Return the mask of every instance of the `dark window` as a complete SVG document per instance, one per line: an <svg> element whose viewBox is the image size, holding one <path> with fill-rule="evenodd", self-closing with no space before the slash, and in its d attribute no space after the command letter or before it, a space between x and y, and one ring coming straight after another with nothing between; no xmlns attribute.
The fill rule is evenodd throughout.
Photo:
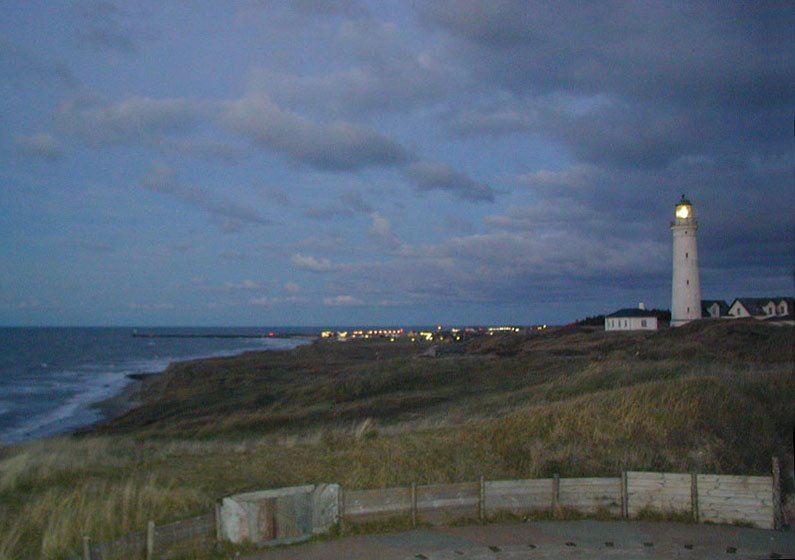
<svg viewBox="0 0 795 560"><path fill-rule="evenodd" d="M687 251L686 253L686 259L690 258L689 257L689 253Z"/></svg>

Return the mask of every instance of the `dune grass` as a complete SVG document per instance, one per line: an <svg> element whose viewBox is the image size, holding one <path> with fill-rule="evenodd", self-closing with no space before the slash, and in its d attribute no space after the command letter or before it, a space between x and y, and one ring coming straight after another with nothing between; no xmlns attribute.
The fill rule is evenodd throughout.
<svg viewBox="0 0 795 560"><path fill-rule="evenodd" d="M483 339L470 344L468 353L430 360L416 358L417 346L381 344L314 345L296 352L194 362L177 366L147 387L148 404L83 436L43 440L0 450L0 559L65 558L77 552L84 533L98 541L111 540L129 531L143 530L149 519L161 523L205 513L219 497L243 491L317 482L337 482L350 489L434 483L552 476L615 476L622 470L769 474L771 454L785 455L790 444L795 384L791 354L792 329L765 329L753 324L719 336L705 328L624 337L578 331L542 336ZM748 345L757 343L765 352L754 352Z"/></svg>

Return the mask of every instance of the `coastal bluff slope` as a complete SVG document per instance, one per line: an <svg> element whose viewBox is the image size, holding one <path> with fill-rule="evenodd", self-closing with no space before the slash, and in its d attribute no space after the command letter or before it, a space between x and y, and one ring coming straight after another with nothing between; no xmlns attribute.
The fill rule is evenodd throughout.
<svg viewBox="0 0 795 560"><path fill-rule="evenodd" d="M792 492L792 432L795 397L795 328L750 321L705 321L650 333L608 333L596 328L571 327L477 338L458 344L439 344L435 358L423 357L430 346L403 339L313 343L288 351L246 353L236 357L182 362L132 385L119 415L72 435L0 448L0 558L67 558L79 554L83 535L90 534L96 542L111 541L133 531L145 531L149 521L165 524L205 513L223 496L269 488L335 482L350 490L429 484L553 477L614 477L621 471L770 475L771 455L781 458L784 492Z"/></svg>
<svg viewBox="0 0 795 560"><path fill-rule="evenodd" d="M576 327L481 337L457 344L441 344L436 358L423 357L428 346L403 339L393 342L383 339L346 342L319 342L288 351L247 353L237 357L193 361L173 365L164 374L146 379L137 390L140 405L122 415L90 428L89 434L133 435L137 437L240 440L265 436L298 440L394 437L416 434L466 440L471 449L489 450L512 464L518 448L541 449L558 471L594 472L629 462L639 468L709 468L718 472L768 470L770 454L785 452L795 394L794 354L795 328L770 326L756 321L706 321L650 333L607 333L599 329ZM536 464L534 470L548 472L549 468Z"/></svg>

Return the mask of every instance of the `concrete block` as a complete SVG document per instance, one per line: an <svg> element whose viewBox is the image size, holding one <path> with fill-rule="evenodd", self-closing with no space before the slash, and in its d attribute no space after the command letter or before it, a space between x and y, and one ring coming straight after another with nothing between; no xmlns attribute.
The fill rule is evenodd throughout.
<svg viewBox="0 0 795 560"><path fill-rule="evenodd" d="M293 542L305 539L327 530L337 521L339 485L333 484L320 484L261 491L235 495L223 499L220 510L221 520L221 535L223 539L238 544L244 543Z"/></svg>
<svg viewBox="0 0 795 560"><path fill-rule="evenodd" d="M340 487L338 484L318 484L313 491L312 496L312 533L317 534L322 533L328 530L337 522L339 513L338 511Z"/></svg>

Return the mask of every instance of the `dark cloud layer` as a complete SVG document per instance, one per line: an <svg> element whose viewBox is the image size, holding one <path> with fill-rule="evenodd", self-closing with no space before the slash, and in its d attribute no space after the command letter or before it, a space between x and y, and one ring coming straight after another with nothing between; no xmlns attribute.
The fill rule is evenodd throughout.
<svg viewBox="0 0 795 560"><path fill-rule="evenodd" d="M495 198L496 191L486 184L478 182L461 172L448 165L429 161L418 161L407 166L404 170L404 174L415 186L421 192L436 190L447 191L465 200L476 202L492 202Z"/></svg>
<svg viewBox="0 0 795 560"><path fill-rule="evenodd" d="M230 130L244 135L256 144L286 155L297 162L322 170L337 171L348 171L377 166L391 166L405 162L409 155L402 146L370 128L340 121L327 124L317 124L302 116L282 109L264 96L253 96L229 102L225 105L222 118Z"/></svg>
<svg viewBox="0 0 795 560"><path fill-rule="evenodd" d="M178 181L176 171L171 167L163 163L156 162L142 180L141 185L148 190L173 196L185 203L199 208L209 213L218 223L224 231L231 232L239 231L244 225L266 225L270 223L268 219L263 217L254 209L246 207L226 198L214 196L206 189L185 184Z"/></svg>
<svg viewBox="0 0 795 560"><path fill-rule="evenodd" d="M421 7L427 19L476 46L480 68L516 91L538 93L565 90L591 95L606 93L629 99L666 98L684 106L721 104L731 106L767 107L790 104L795 72L790 54L795 48L795 14L789 2L767 2L763 5L751 2L720 3L699 1L682 4L618 2L579 3L563 10L558 2L525 2L521 0L508 0L496 3L485 0L435 0Z"/></svg>
<svg viewBox="0 0 795 560"><path fill-rule="evenodd" d="M501 106L463 111L451 120L451 125L470 133L527 130L536 130L561 142L586 161L642 167L661 167L685 154L710 152L733 153L740 144L753 142L756 149L781 149L781 144L771 137L780 122L791 118L791 104L795 91L795 63L791 54L795 49L795 11L788 2L758 4L743 2L724 4L691 1L685 4L609 2L577 4L575 9L561 9L557 3L512 1L494 3L483 0L440 1L428 3L424 9L425 18L465 42L469 61L487 83L493 83L513 93L515 99Z"/></svg>

